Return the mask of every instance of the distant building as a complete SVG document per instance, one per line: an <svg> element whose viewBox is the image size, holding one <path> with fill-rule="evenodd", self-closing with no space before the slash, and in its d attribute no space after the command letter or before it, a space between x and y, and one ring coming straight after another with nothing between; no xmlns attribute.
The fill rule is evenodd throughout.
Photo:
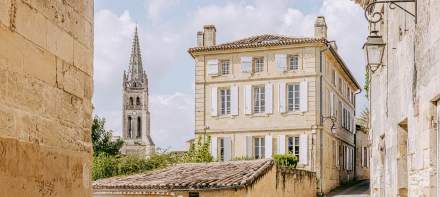
<svg viewBox="0 0 440 197"><path fill-rule="evenodd" d="M355 176L357 180L366 180L370 178L370 161L371 151L369 137L368 132L368 128L365 127L357 124L356 127L356 161L355 172Z"/></svg>
<svg viewBox="0 0 440 197"><path fill-rule="evenodd" d="M188 50L195 61L195 136L211 136L211 154L217 161L226 161L236 158L250 158L254 159L269 158L274 154L291 153L300 158L298 168L312 171L318 174L320 192L327 192L339 185L354 178L354 145L356 93L360 91L359 85L338 53L335 43L327 41L327 27L324 17L317 17L315 25L315 37L300 38L269 34L255 36L221 44L216 44L216 28L212 25L205 25L203 31L197 33L197 46ZM334 126L331 119L335 120Z"/></svg>
<svg viewBox="0 0 440 197"><path fill-rule="evenodd" d="M122 138L125 143L121 150L122 154L135 154L148 156L154 153L155 149L154 143L150 135L150 116L148 98L149 94L148 83L148 79L146 73L143 68L141 53L137 28L136 28L133 41L131 57L130 56L129 68L127 72L124 71L123 80L123 121L123 127Z"/></svg>
<svg viewBox="0 0 440 197"><path fill-rule="evenodd" d="M273 160L264 160L220 162L194 164L180 164L163 169L147 173L121 177L116 177L98 180L93 183L93 197L113 197L134 196L157 197L171 196L180 197L262 197L270 196L287 197L294 195L300 197L305 197L316 196L316 178L315 173L306 171L287 168L274 165Z"/></svg>

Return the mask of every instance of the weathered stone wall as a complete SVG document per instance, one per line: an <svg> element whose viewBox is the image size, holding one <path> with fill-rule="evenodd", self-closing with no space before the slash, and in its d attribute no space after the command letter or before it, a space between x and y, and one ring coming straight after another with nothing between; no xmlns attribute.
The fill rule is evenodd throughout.
<svg viewBox="0 0 440 197"><path fill-rule="evenodd" d="M440 63L438 59L440 52L440 24L437 20L440 16L440 1L434 0L417 0L417 24L414 23L414 18L400 9L391 9L387 6L384 7L385 13L384 23L380 27L380 32L383 36L387 47L384 59L384 66L372 75L370 94L372 130L372 147L371 174L372 196L437 196L436 192L437 138L435 109L440 93ZM410 11L414 12L414 3L401 4Z"/></svg>
<svg viewBox="0 0 440 197"><path fill-rule="evenodd" d="M89 196L91 192L91 180L90 176L92 147L90 133L92 110L91 100L93 91L92 73L93 45L93 0L80 0L76 1L68 0L0 0L0 192L0 196Z"/></svg>
<svg viewBox="0 0 440 197"><path fill-rule="evenodd" d="M356 157L355 166L356 164L355 173L355 178L358 180L365 180L370 178L369 157L371 150L369 149L371 149L369 144L367 131L363 130L365 128L361 128L357 130L356 135ZM364 148L368 149L366 155L365 152ZM364 159L361 158L364 157Z"/></svg>

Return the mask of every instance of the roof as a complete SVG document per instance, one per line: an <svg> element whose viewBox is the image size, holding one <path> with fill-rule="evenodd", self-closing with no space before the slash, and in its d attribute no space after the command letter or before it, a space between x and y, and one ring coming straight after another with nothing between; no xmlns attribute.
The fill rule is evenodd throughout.
<svg viewBox="0 0 440 197"><path fill-rule="evenodd" d="M270 159L263 159L259 160L239 161L200 163L178 164L164 169L141 174L132 175L123 177L115 177L94 181L93 186L94 192L137 192L168 191L181 191L202 190L223 189L240 188L245 187L251 184L268 171L272 166L274 162Z"/></svg>
<svg viewBox="0 0 440 197"><path fill-rule="evenodd" d="M231 49L254 48L261 47L280 46L291 45L295 44L318 43L326 44L330 42L323 38L309 38L305 37L299 38L291 37L280 35L267 34L263 34L242 39L239 40L216 45L207 47L194 47L187 50L193 57L195 53L199 52L218 51ZM353 82L360 91L361 87L345 64L340 56L333 47L329 47L331 52L342 66L342 69Z"/></svg>
<svg viewBox="0 0 440 197"><path fill-rule="evenodd" d="M327 39L319 38L297 38L278 35L266 34L258 35L235 41L207 47L194 47L189 49L188 52L192 55L196 52L201 52L212 51L232 49L249 48L261 47L272 46L289 45L293 44L312 43L325 43Z"/></svg>

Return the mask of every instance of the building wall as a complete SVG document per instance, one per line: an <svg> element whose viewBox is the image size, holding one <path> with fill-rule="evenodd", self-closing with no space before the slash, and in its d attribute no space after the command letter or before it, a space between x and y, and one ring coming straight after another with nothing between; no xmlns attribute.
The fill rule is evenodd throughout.
<svg viewBox="0 0 440 197"><path fill-rule="evenodd" d="M90 127L91 129L93 83L92 79L93 65L93 0L71 1L42 1L0 0L0 161L0 196L89 196L91 192L91 159L92 151Z"/></svg>
<svg viewBox="0 0 440 197"><path fill-rule="evenodd" d="M380 27L380 34L384 35L384 40L387 44L386 54L384 58L384 66L372 75L370 90L372 146L371 175L372 196L395 196L399 195L422 196L437 196L436 189L438 185L436 181L437 151L437 132L438 122L435 110L440 93L440 64L437 60L440 48L440 26L437 21L440 16L439 12L440 2L433 0L417 0L417 24L415 28L414 18L400 9L390 10L388 6L384 6L385 14L384 22ZM414 12L413 3L405 3L404 5L409 11Z"/></svg>
<svg viewBox="0 0 440 197"><path fill-rule="evenodd" d="M305 197L316 196L317 189L317 182L315 173L307 171L291 169L278 168L274 165L267 173L258 179L251 185L245 188L239 189L229 189L206 191L201 190L198 195L201 197L226 197L224 196L233 197L264 197L268 195L283 197L291 196L294 194L299 197ZM170 192L162 193L164 192L157 194L146 194L142 195L136 194L94 194L95 197L132 197L149 196L154 197L165 196L188 197L190 193L186 192Z"/></svg>

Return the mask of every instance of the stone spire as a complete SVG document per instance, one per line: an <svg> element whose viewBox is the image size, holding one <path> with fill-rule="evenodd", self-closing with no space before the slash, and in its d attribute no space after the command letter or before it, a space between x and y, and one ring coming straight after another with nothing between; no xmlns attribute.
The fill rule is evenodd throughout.
<svg viewBox="0 0 440 197"><path fill-rule="evenodd" d="M144 72L143 70L141 53L140 48L138 32L137 26L136 26L133 40L132 45L132 50L130 58L128 76L128 80L144 81L143 80L143 76Z"/></svg>

